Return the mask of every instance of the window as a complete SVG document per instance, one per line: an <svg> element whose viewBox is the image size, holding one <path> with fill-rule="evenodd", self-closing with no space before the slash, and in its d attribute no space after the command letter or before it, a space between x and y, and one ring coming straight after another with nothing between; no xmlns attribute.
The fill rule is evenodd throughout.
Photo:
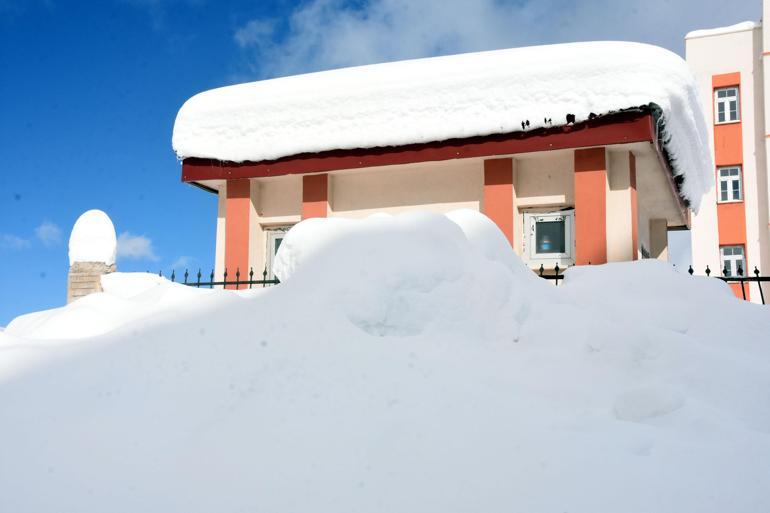
<svg viewBox="0 0 770 513"><path fill-rule="evenodd" d="M738 276L742 274L745 275L746 265L745 267L744 250L743 246L724 246L720 248L723 272L725 276Z"/></svg>
<svg viewBox="0 0 770 513"><path fill-rule="evenodd" d="M273 262L280 246L286 234L290 227L281 227L265 230L267 243L266 254L266 262L267 279L271 280L275 278L273 270Z"/></svg>
<svg viewBox="0 0 770 513"><path fill-rule="evenodd" d="M741 167L727 167L718 169L719 197L719 202L725 202L742 201L742 192Z"/></svg>
<svg viewBox="0 0 770 513"><path fill-rule="evenodd" d="M739 98L739 89L735 87L715 89L715 112L717 124L724 123L736 122L740 120Z"/></svg>
<svg viewBox="0 0 770 513"><path fill-rule="evenodd" d="M524 213L524 232L523 251L525 260L537 265L551 266L558 264L562 267L574 264L574 210L567 210L558 212L538 213Z"/></svg>

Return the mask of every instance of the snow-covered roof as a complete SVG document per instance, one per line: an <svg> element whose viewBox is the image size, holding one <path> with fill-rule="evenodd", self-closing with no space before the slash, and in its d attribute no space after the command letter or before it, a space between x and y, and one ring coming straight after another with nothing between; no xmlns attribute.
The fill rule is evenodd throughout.
<svg viewBox="0 0 770 513"><path fill-rule="evenodd" d="M207 91L190 98L180 109L174 126L173 146L179 158L195 157L237 162L270 160L308 152L402 145L522 131L521 121L530 120L529 130L545 126L545 119L551 119L554 125L566 124L566 114L575 114L577 122L605 113L654 104L660 108L665 135L665 146L675 174L686 176L681 191L696 210L702 194L712 186L712 164L705 119L700 105L693 76L682 58L657 46L624 42L589 42L510 49L362 66L247 83Z"/></svg>
<svg viewBox="0 0 770 513"><path fill-rule="evenodd" d="M684 37L687 39L719 35L750 30L754 29L762 25L758 22L750 21L745 21L743 22L728 26L709 29L703 29L691 31Z"/></svg>

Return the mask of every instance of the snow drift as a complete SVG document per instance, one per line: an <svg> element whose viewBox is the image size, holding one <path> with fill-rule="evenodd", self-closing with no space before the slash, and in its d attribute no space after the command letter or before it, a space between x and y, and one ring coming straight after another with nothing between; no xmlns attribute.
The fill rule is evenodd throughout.
<svg viewBox="0 0 770 513"><path fill-rule="evenodd" d="M196 157L238 162L269 160L309 152L402 145L521 131L521 122L529 120L529 130L546 126L566 124L566 114L574 114L578 122L606 113L652 105L661 109L666 145L676 174L685 176L682 191L697 212L701 196L712 187L713 173L707 127L693 77L685 61L670 51L650 45L622 42L589 42L519 48L404 61L334 70L236 85L203 92L189 99L178 112L173 131L173 146L179 158Z"/></svg>
<svg viewBox="0 0 770 513"><path fill-rule="evenodd" d="M65 321L84 299L55 312L37 314L38 323L14 321L0 337L0 512L244 511L573 512L757 512L770 501L770 319L765 308L736 300L719 280L682 275L656 260L571 269L558 289L531 275L482 215L465 211L448 215L375 216L365 220L311 220L300 223L286 237L278 257L281 286L242 293L194 290L144 275L120 274L90 301L118 320L102 335L71 340L49 339L44 326L58 318L62 338L72 325Z"/></svg>

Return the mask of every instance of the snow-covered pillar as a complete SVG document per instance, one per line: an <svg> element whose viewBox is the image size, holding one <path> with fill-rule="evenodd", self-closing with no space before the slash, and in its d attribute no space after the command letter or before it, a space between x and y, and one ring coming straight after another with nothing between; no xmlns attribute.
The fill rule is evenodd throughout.
<svg viewBox="0 0 770 513"><path fill-rule="evenodd" d="M575 231L576 265L595 264L602 264L607 262L607 191L608 187L606 151L604 147L575 150L574 157Z"/></svg>
<svg viewBox="0 0 770 513"><path fill-rule="evenodd" d="M511 245L514 245L514 180L514 163L512 158L501 158L499 159L488 159L484 161L483 213L497 225L506 237Z"/></svg>
<svg viewBox="0 0 770 513"><path fill-rule="evenodd" d="M80 216L73 227L69 241L69 258L70 266L68 275L67 298L67 303L92 293L102 291L101 276L116 271L115 261L117 246L117 241L114 226L107 214L100 210L89 210Z"/></svg>
<svg viewBox="0 0 770 513"><path fill-rule="evenodd" d="M249 230L251 209L251 188L249 179L233 179L227 181L226 191L225 244L225 268L227 272L227 281L235 281L236 273L240 271L241 279L246 280L249 272ZM227 288L236 288L232 286Z"/></svg>
<svg viewBox="0 0 770 513"><path fill-rule="evenodd" d="M329 185L328 174L324 173L322 174L304 175L302 182L302 219L321 217L327 217L329 208Z"/></svg>

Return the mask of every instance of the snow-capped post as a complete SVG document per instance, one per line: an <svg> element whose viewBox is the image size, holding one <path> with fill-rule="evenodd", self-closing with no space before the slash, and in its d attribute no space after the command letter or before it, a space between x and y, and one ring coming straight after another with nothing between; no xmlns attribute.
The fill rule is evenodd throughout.
<svg viewBox="0 0 770 513"><path fill-rule="evenodd" d="M92 293L102 291L101 276L116 271L115 261L117 246L117 240L114 226L107 214L100 210L89 210L81 215L74 224L69 241L69 258L70 266L68 276L67 303Z"/></svg>

